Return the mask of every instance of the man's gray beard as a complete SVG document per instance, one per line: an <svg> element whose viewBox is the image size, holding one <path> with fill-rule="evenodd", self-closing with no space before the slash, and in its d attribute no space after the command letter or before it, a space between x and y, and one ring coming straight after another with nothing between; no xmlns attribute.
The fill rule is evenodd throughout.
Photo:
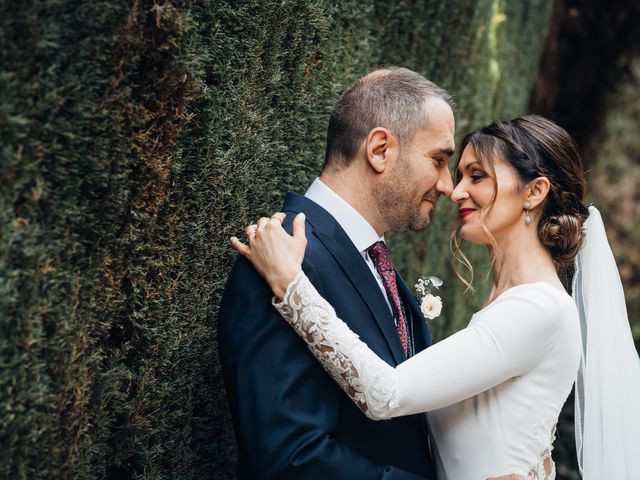
<svg viewBox="0 0 640 480"><path fill-rule="evenodd" d="M415 198L415 192L411 191L406 183L411 177L409 169L399 166L403 164L400 158L399 165L392 173L391 178L384 182L375 186L373 190L373 194L378 210L388 226L390 231L397 231L401 232L422 230L428 226L430 222L430 216L421 216L419 206L415 207L408 202Z"/></svg>

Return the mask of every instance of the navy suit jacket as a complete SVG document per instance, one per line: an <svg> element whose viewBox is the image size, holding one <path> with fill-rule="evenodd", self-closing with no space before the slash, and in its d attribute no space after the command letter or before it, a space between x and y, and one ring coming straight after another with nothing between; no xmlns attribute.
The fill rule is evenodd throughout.
<svg viewBox="0 0 640 480"><path fill-rule="evenodd" d="M408 480L435 479L425 416L416 415L375 422L365 416L324 371L303 342L271 305L272 293L267 284L244 258L239 257L230 273L221 306L218 330L221 360L238 446L239 478L243 479L404 479ZM292 219L300 212L305 212L308 244L302 269L318 290L334 307L338 315L377 355L393 366L403 361L403 350L389 308L371 271L344 231L327 211L301 195L288 193L283 209L287 214L285 228L290 232ZM411 317L416 352L432 344L426 324L414 297L398 274L398 288Z"/></svg>

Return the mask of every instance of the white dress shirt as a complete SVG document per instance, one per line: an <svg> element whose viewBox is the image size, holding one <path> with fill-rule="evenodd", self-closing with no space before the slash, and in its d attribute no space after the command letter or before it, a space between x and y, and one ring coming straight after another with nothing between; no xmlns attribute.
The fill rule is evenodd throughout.
<svg viewBox="0 0 640 480"><path fill-rule="evenodd" d="M362 256L371 271L379 286L386 302L391 312L393 313L383 282L366 250L377 241L384 241L384 236L379 236L374 229L360 213L346 201L322 182L319 178L316 178L311 185L305 194L305 196L323 208L332 215L345 232L351 241Z"/></svg>

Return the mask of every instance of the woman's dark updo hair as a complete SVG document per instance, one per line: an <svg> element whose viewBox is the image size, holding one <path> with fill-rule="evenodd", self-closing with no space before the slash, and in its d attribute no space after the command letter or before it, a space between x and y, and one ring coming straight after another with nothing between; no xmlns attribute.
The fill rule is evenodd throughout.
<svg viewBox="0 0 640 480"><path fill-rule="evenodd" d="M583 203L586 187L583 163L576 144L566 131L551 121L537 115L529 115L506 122L495 122L490 125L468 135L463 139L460 150L461 153L468 145L472 147L479 162L490 172L497 188L493 158L497 155L512 166L522 186L537 177L547 177L550 183L550 190L541 208L537 231L540 241L548 250L557 266L565 265L573 261L581 246L584 238L583 223L588 216L588 209Z"/></svg>

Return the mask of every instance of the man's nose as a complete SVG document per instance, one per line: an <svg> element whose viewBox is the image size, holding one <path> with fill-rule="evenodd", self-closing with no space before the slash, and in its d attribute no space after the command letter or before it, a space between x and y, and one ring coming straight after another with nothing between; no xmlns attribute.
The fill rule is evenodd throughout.
<svg viewBox="0 0 640 480"><path fill-rule="evenodd" d="M438 191L448 197L450 197L452 193L453 189L453 185L452 178L451 174L447 168L441 176L438 182L437 187Z"/></svg>

